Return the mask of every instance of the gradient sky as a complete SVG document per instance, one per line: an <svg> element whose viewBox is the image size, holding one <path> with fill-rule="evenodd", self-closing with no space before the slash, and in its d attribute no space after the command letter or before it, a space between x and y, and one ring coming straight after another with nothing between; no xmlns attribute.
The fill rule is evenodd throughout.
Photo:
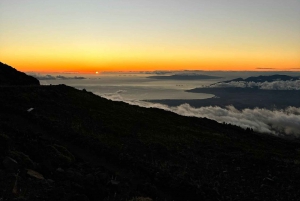
<svg viewBox="0 0 300 201"><path fill-rule="evenodd" d="M291 70L300 71L300 0L294 0L160 0L48 0L0 0L0 60L22 71L65 71L142 70L177 70L182 69L215 70Z"/></svg>

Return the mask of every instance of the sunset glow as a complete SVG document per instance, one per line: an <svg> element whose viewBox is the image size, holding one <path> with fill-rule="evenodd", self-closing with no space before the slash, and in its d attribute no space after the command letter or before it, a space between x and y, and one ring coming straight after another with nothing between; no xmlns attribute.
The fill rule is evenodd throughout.
<svg viewBox="0 0 300 201"><path fill-rule="evenodd" d="M69 71L78 72L116 71L173 70L277 70L300 71L300 2L293 0L281 1L277 0L249 1L214 1L214 3L193 0L185 1L115 1L98 1L94 0L82 1L46 1L48 2L34 0L29 3L24 1L10 0L3 0L0 4L0 60L22 71L35 71L46 72Z"/></svg>

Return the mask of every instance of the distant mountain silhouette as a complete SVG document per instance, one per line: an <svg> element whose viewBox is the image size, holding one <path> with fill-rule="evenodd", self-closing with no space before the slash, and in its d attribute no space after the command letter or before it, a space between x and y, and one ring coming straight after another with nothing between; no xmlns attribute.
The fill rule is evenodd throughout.
<svg viewBox="0 0 300 201"><path fill-rule="evenodd" d="M282 84L275 83L273 87L262 89L259 86L259 84L250 85L250 82L259 83L269 82L270 83L276 81L293 81L300 80L299 77L283 75L272 75L266 76L249 77L245 79L239 78L227 81L218 82L206 87L201 87L187 90L187 92L212 94L215 95L213 98L206 99L182 100L179 99L175 100L147 100L148 102L159 103L164 104L170 106L178 106L187 103L194 107L201 107L214 106L225 107L229 105L234 105L237 109L256 108L277 109L284 109L290 106L296 107L300 107L300 90L291 87L289 88L286 84ZM246 84L241 87L236 83L234 84L230 82L245 82Z"/></svg>
<svg viewBox="0 0 300 201"><path fill-rule="evenodd" d="M245 79L241 78L237 78L232 80L227 81L223 81L223 83L227 83L229 82L236 81L253 82L265 82L282 81L291 81L298 80L300 79L299 77L295 77L286 75L281 75L277 74L275 75L265 76L249 77Z"/></svg>
<svg viewBox="0 0 300 201"><path fill-rule="evenodd" d="M195 74L174 74L176 75L164 76L150 76L146 78L150 78L155 79L172 80L196 80L213 79L218 79L222 77L211 76L207 75Z"/></svg>
<svg viewBox="0 0 300 201"><path fill-rule="evenodd" d="M40 85L39 81L35 78L17 70L10 66L1 62L0 63L0 85Z"/></svg>

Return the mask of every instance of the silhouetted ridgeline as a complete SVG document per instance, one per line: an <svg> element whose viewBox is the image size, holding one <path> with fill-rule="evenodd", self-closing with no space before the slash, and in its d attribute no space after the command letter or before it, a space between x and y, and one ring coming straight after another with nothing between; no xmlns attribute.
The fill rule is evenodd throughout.
<svg viewBox="0 0 300 201"><path fill-rule="evenodd" d="M81 91L64 85L54 86L0 87L0 199L7 200L19 199L26 200L152 200L282 200L298 200L300 193L300 153L298 140L290 141L254 132L250 129L245 130L235 126L222 124L206 119L181 116L158 109L149 109L107 100L84 90Z"/></svg>
<svg viewBox="0 0 300 201"><path fill-rule="evenodd" d="M236 82L244 81L245 82L256 82L254 83L261 82L266 82L283 81L292 81L299 80L300 78L298 77L290 76L286 75L282 75L276 74L278 75L261 76L253 77L249 77L244 79L242 78L237 78L232 80L224 81L222 82L226 83L235 81Z"/></svg>
<svg viewBox="0 0 300 201"><path fill-rule="evenodd" d="M178 74L166 76L150 76L146 78L156 79L171 80L202 80L215 79L219 79L222 77L211 76L207 75L203 75L194 73L190 74Z"/></svg>
<svg viewBox="0 0 300 201"><path fill-rule="evenodd" d="M7 65L1 62L0 63L0 85L40 85L39 81L35 78L31 76L29 76L22 72L20 72L10 66Z"/></svg>

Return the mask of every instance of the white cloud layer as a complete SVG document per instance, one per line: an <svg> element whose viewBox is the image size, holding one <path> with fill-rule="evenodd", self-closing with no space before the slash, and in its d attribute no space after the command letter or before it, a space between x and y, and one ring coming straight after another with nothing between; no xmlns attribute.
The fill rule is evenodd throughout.
<svg viewBox="0 0 300 201"><path fill-rule="evenodd" d="M159 108L164 110L173 112L183 116L205 117L210 119L215 120L220 123L228 123L239 126L243 128L251 128L256 131L264 133L270 133L276 135L280 135L300 137L300 108L293 107L289 107L284 110L270 110L257 108L253 109L249 109L239 110L232 106L227 106L226 108L216 107L208 106L210 107L204 107L196 108L192 107L188 104L183 104L179 106L175 107L170 107L166 105L155 103L151 103L143 101L135 100L124 100L120 93L123 93L119 91L115 93L105 94L101 96L110 100L117 101L122 101L132 105L135 105L148 108Z"/></svg>

